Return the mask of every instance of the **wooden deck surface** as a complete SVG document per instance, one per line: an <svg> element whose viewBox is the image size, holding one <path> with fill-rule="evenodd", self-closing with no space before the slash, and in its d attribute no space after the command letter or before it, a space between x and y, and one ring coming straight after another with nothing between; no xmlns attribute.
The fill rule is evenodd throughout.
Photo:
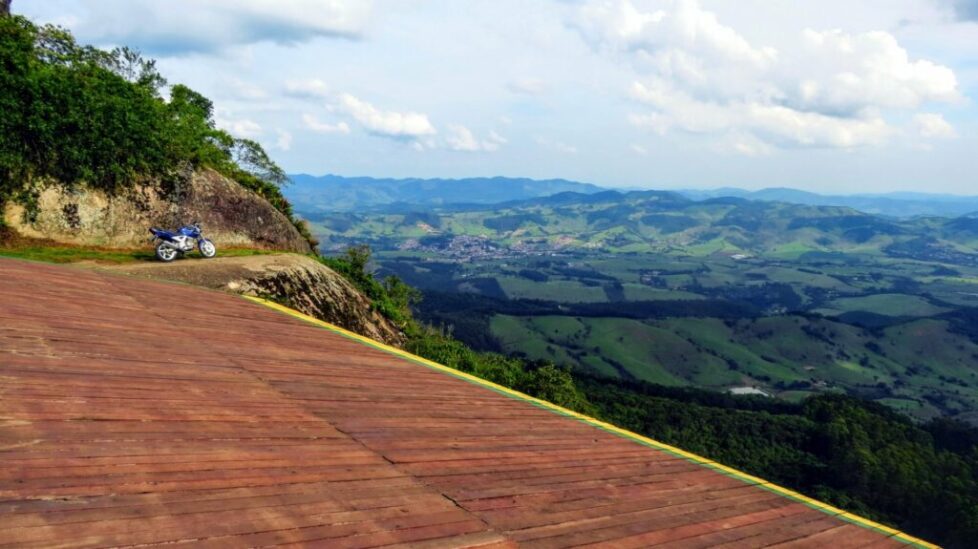
<svg viewBox="0 0 978 549"><path fill-rule="evenodd" d="M167 545L171 546L243 547L291 544L330 547L572 547L883 547L903 545L884 534L842 520L772 492L569 418L400 358L231 295L72 268L0 259L0 547Z"/></svg>

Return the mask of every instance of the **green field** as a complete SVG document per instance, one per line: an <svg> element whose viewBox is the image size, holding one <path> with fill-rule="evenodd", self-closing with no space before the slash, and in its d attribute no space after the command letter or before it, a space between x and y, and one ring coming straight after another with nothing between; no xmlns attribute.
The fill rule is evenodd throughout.
<svg viewBox="0 0 978 549"><path fill-rule="evenodd" d="M393 213L359 215L321 223L342 228L317 231L332 245L366 242L378 248L377 263L382 275L394 274L432 296L418 306L423 317L437 325L451 326L459 338L488 350L501 350L609 376L719 390L754 386L791 401L816 393L844 391L878 401L923 419L938 414L978 417L978 348L978 253L976 236L947 220L878 218L843 208L740 201L693 202L654 192L575 202L539 200L491 208L411 214Z"/></svg>
<svg viewBox="0 0 978 549"><path fill-rule="evenodd" d="M978 408L978 344L949 330L944 321L921 320L889 328L878 336L844 323L793 316L787 316L725 322L717 319L669 319L658 321L642 321L616 318L591 318L552 316L522 317L495 315L490 322L491 331L506 351L524 354L531 359L549 360L600 374L670 385L688 385L722 390L743 386L756 386L789 399L803 393L839 390L863 395L886 404L899 404L898 408L923 419L939 415L938 409L963 411Z"/></svg>
<svg viewBox="0 0 978 549"><path fill-rule="evenodd" d="M148 245L146 250L129 250L63 245L35 245L12 247L5 247L0 244L0 256L30 260L57 263L66 263L87 262L113 264L120 264L155 260L155 253ZM243 248L223 248L218 251L219 256L226 257L232 257L256 255L274 253L269 251ZM192 256L197 255L195 251Z"/></svg>
<svg viewBox="0 0 978 549"><path fill-rule="evenodd" d="M562 302L600 302L606 300L606 295L602 287L589 287L577 281L567 280L552 280L545 282L537 282L523 278L503 276L496 279L509 299L539 299Z"/></svg>
<svg viewBox="0 0 978 549"><path fill-rule="evenodd" d="M907 316L920 317L935 316L949 311L951 309L935 306L923 297L903 294L876 294L867 296L838 299L829 302L817 311L829 315L855 311L864 311L887 316Z"/></svg>

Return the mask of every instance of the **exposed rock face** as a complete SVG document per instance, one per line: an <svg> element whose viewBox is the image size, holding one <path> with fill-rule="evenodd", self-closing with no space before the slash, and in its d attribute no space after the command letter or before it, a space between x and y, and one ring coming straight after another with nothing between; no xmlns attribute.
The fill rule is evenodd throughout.
<svg viewBox="0 0 978 549"><path fill-rule="evenodd" d="M292 254L277 254L242 257L217 258L208 260L191 257L166 264L157 262L109 267L110 270L157 279L171 280L275 300L314 317L321 319L373 339L397 346L404 344L404 335L394 324L372 309L370 301L339 274L309 257Z"/></svg>
<svg viewBox="0 0 978 549"><path fill-rule="evenodd" d="M205 235L219 247L253 247L307 253L311 251L309 245L285 216L273 208L268 202L229 179L210 169L192 174L180 188L165 195L154 185L139 185L111 197L104 192L82 188L71 192L53 184L39 193L37 208L28 209L16 202L7 202L3 215L6 223L22 236L48 239L64 243L122 248L146 247L150 235L147 228L154 226L173 229L194 221L201 221Z"/></svg>

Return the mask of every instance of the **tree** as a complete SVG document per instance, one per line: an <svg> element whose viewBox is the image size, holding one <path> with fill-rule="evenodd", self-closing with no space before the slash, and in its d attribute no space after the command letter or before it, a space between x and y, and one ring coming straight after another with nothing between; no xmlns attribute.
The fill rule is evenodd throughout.
<svg viewBox="0 0 978 549"><path fill-rule="evenodd" d="M32 132L28 123L28 110L32 92L29 77L33 52L34 37L33 28L22 19L15 17L0 17L0 203L21 187L33 170L29 159Z"/></svg>
<svg viewBox="0 0 978 549"><path fill-rule="evenodd" d="M224 172L234 169L230 151L234 144L234 139L227 133L216 128L213 118L213 104L208 98L184 85L178 84L171 87L170 100L166 107L170 117L169 133L171 150L170 154L174 164L188 161L194 166L209 166Z"/></svg>
<svg viewBox="0 0 978 549"><path fill-rule="evenodd" d="M236 139L232 148L232 155L235 162L241 169L264 182L280 187L287 184L289 180L283 169L276 164L271 159L261 145L255 141L248 139Z"/></svg>
<svg viewBox="0 0 978 549"><path fill-rule="evenodd" d="M0 16L10 15L10 10L11 0L0 0Z"/></svg>
<svg viewBox="0 0 978 549"><path fill-rule="evenodd" d="M123 78L128 82L140 85L152 90L154 95L158 95L160 89L166 85L166 79L157 71L155 59L145 59L139 51L128 47L117 47L110 52L106 68Z"/></svg>

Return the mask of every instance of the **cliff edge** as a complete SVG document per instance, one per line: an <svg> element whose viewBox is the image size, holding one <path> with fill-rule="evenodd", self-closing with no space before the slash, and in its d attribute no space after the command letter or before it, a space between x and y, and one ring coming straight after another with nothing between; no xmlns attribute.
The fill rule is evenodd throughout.
<svg viewBox="0 0 978 549"><path fill-rule="evenodd" d="M182 282L194 285L265 298L280 302L292 308L365 336L395 346L404 344L404 335L393 323L372 308L370 300L361 293L339 274L312 258L294 254L275 254L240 257L229 257L206 260L188 260L165 263L154 262L105 267L105 269L141 277Z"/></svg>

